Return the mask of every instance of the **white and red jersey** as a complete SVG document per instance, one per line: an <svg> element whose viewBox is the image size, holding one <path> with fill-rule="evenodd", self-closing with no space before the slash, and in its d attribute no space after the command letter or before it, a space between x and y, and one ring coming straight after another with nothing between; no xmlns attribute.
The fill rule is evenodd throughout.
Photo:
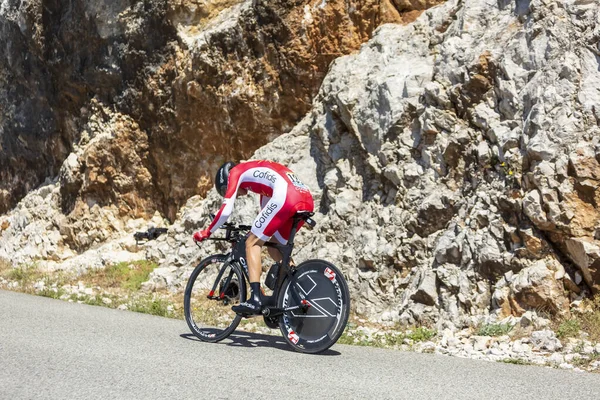
<svg viewBox="0 0 600 400"><path fill-rule="evenodd" d="M234 166L229 173L228 184L224 202L208 229L213 233L223 224L227 221L233 210L238 191L241 188L261 195L261 211L253 222L251 232L264 241L274 236L281 244L286 244L291 228L293 215L299 211L313 211L314 207L313 199L309 190L291 170L280 164L268 161L250 161Z"/></svg>

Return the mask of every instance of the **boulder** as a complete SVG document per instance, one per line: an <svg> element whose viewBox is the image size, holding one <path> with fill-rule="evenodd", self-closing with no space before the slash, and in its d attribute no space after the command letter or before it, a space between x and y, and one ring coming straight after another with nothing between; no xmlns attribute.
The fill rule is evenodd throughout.
<svg viewBox="0 0 600 400"><path fill-rule="evenodd" d="M561 282L556 279L554 271L548 267L557 261L551 260L539 260L529 267L525 268L517 274L510 278L510 282L503 280L497 283L493 298L499 313L503 317L510 315L521 316L529 310L542 311L565 318L570 316L569 300L566 296Z"/></svg>

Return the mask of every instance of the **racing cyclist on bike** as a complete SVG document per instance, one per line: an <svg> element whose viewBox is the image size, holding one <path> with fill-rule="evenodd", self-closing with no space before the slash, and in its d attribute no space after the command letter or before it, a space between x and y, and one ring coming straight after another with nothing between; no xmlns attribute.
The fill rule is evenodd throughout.
<svg viewBox="0 0 600 400"><path fill-rule="evenodd" d="M314 208L313 198L307 186L303 184L293 172L283 165L268 161L250 161L237 164L228 161L220 167L216 175L215 186L219 194L224 197L224 203L207 229L194 233L193 237L196 242L200 242L206 239L227 221L234 208L234 202L237 196L245 195L250 191L260 195L261 210L252 223L252 228L246 240L246 253L251 291L250 299L232 308L239 315L247 316L260 314L262 309L260 278L262 273L261 250L265 242L274 239L283 244L287 243L292 226L294 214L299 211L307 211L312 212ZM269 254L277 262L281 262L282 257L279 251L269 247Z"/></svg>

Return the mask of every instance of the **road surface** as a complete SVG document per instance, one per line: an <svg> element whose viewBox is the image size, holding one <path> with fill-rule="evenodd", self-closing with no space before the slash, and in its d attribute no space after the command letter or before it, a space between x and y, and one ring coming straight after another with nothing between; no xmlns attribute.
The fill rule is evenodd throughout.
<svg viewBox="0 0 600 400"><path fill-rule="evenodd" d="M523 366L355 346L336 345L324 355L304 355L291 351L275 330L273 336L237 332L229 340L216 344L203 343L191 336L185 322L130 312L77 304L0 290L0 399L327 399L512 399L588 399L600 397L600 374L583 373L530 366Z"/></svg>

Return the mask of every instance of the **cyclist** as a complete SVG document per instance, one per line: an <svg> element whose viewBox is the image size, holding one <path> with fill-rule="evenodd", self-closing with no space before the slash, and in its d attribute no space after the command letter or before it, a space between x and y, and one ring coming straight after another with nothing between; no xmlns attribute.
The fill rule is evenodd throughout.
<svg viewBox="0 0 600 400"><path fill-rule="evenodd" d="M250 299L232 308L237 314L247 316L260 314L262 307L260 280L262 271L261 250L265 242L274 239L283 244L287 243L292 226L294 214L299 211L313 211L314 207L313 199L309 190L291 170L280 164L273 162L260 160L244 162L236 165L232 162L227 162L220 167L215 178L215 187L220 195L224 197L224 203L207 229L194 233L193 237L196 242L200 242L206 239L227 221L233 210L236 197L245 195L250 191L260 195L261 210L252 223L252 228L246 240L246 253L251 291ZM281 262L282 257L279 251L268 247L269 255L277 262Z"/></svg>

